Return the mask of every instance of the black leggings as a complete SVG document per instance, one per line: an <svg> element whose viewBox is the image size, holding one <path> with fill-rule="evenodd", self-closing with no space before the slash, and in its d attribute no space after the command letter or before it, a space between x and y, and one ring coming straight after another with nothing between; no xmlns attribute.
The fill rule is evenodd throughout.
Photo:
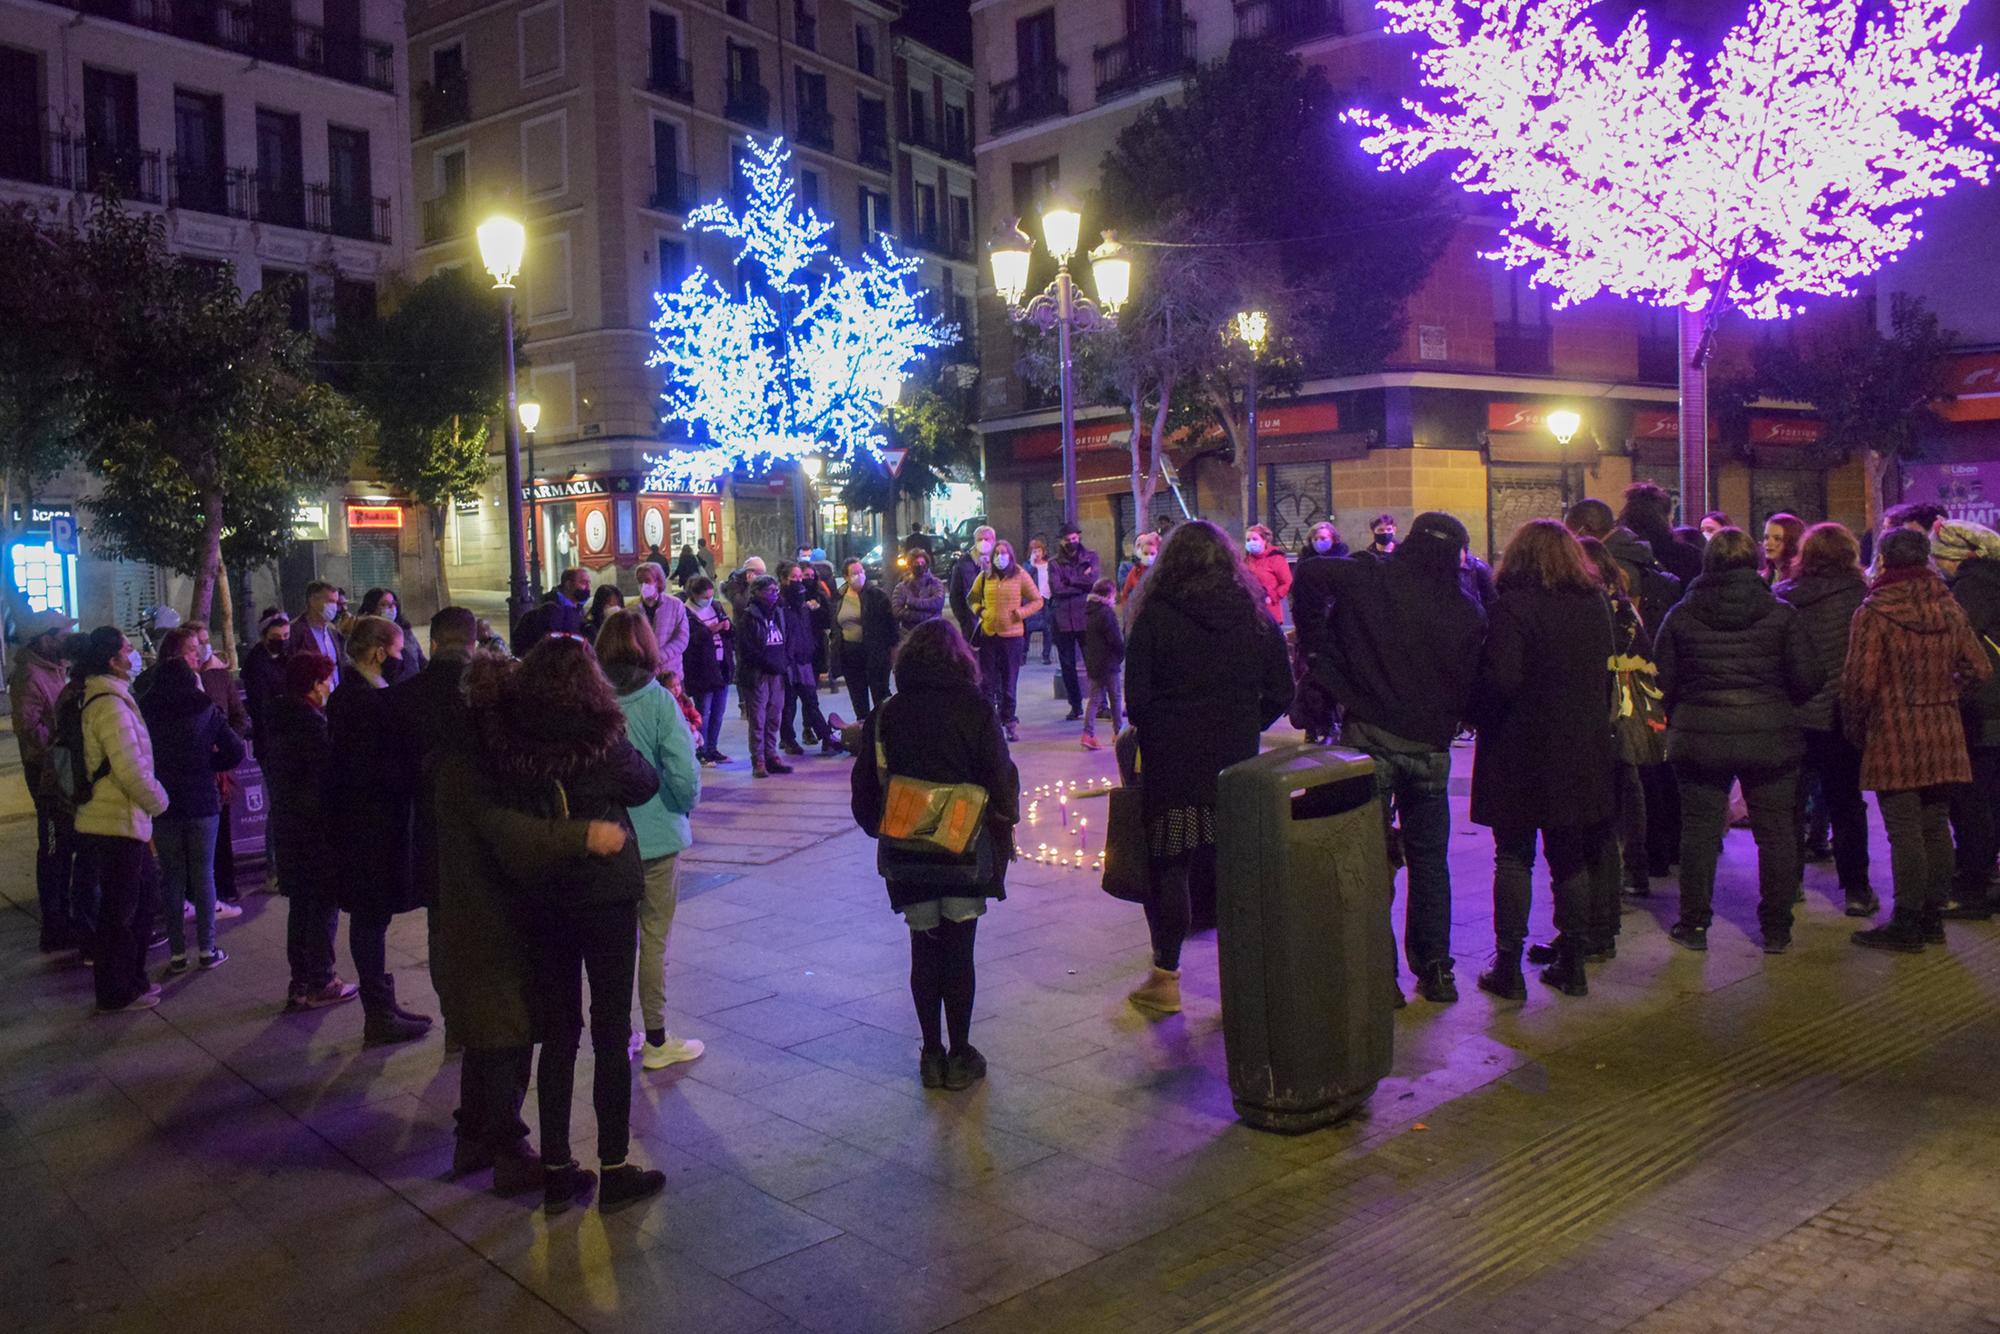
<svg viewBox="0 0 2000 1334"><path fill-rule="evenodd" d="M1154 873L1154 893L1145 901L1144 910L1152 944L1154 966L1170 972L1178 970L1182 945L1189 931L1191 918L1189 863L1185 860L1165 866L1156 866Z"/></svg>
<svg viewBox="0 0 2000 1334"><path fill-rule="evenodd" d="M969 1046L969 1032L976 987L974 948L978 918L960 922L945 920L932 930L911 930L911 989L927 1049L944 1046L940 1025L940 1008L953 1051Z"/></svg>
<svg viewBox="0 0 2000 1334"><path fill-rule="evenodd" d="M582 991L587 981L590 999L588 1029L593 1052L593 1100L600 1164L610 1166L624 1162L628 1150L632 1083L629 1050L631 1001L635 982L639 908L635 901L564 908L537 907L530 912L531 1013L541 1044L536 1080L543 1161L553 1165L571 1161L571 1107L579 1042L584 1030Z"/></svg>

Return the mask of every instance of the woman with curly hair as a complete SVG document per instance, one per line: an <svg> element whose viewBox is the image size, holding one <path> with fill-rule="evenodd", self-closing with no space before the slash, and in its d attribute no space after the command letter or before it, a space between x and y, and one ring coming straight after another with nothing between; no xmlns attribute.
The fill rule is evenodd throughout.
<svg viewBox="0 0 2000 1334"><path fill-rule="evenodd" d="M1138 732L1153 884L1145 909L1154 954L1148 979L1128 997L1137 1008L1163 1014L1180 1011L1179 956L1191 924L1214 924L1216 782L1222 769L1258 754L1262 732L1284 712L1292 700L1293 681L1285 639L1266 609L1266 590L1250 575L1230 537L1209 521L1191 520L1177 526L1139 590L1125 661L1127 713Z"/></svg>

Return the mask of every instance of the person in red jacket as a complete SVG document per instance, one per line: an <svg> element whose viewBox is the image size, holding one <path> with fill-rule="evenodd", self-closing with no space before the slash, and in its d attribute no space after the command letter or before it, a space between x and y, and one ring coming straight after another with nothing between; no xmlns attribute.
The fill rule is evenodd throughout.
<svg viewBox="0 0 2000 1334"><path fill-rule="evenodd" d="M1293 584L1293 574L1289 560L1277 545L1271 529L1260 523L1247 529L1244 543L1245 565L1264 592L1264 608L1276 623L1283 625L1286 602Z"/></svg>

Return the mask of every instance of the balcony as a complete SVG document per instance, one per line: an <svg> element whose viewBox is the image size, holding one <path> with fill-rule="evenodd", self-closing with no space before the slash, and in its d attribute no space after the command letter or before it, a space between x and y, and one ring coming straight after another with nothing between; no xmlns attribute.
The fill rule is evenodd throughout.
<svg viewBox="0 0 2000 1334"><path fill-rule="evenodd" d="M1552 372L1552 330L1548 324L1520 324L1497 322L1494 327L1495 369L1501 373L1532 374L1548 374Z"/></svg>
<svg viewBox="0 0 2000 1334"><path fill-rule="evenodd" d="M288 180L272 173L255 172L251 175L248 193L251 219L261 223L299 228L306 226L305 194L302 185L294 178Z"/></svg>
<svg viewBox="0 0 2000 1334"><path fill-rule="evenodd" d="M227 0L53 0L57 4L78 13L146 29L387 92L395 87L394 49L389 43L328 34L320 25L285 19L259 20L251 5Z"/></svg>
<svg viewBox="0 0 2000 1334"><path fill-rule="evenodd" d="M1178 21L1143 29L1094 51L1097 99L1102 102L1153 83L1184 77L1194 69L1194 21L1183 17Z"/></svg>
<svg viewBox="0 0 2000 1334"><path fill-rule="evenodd" d="M249 209L246 195L247 171L208 164L186 162L177 156L168 158L168 207L224 216L244 217Z"/></svg>
<svg viewBox="0 0 2000 1334"><path fill-rule="evenodd" d="M952 235L939 226L911 228L904 233L904 238L911 247L939 257L960 260L969 260L972 256L971 238Z"/></svg>
<svg viewBox="0 0 2000 1334"><path fill-rule="evenodd" d="M434 82L426 82L417 86L416 97L420 110L420 121L423 133L433 133L469 120L469 79L460 74Z"/></svg>
<svg viewBox="0 0 2000 1334"><path fill-rule="evenodd" d="M385 244L389 241L389 206L387 198L339 193L324 185L313 185L306 190L308 226L315 231L346 238Z"/></svg>
<svg viewBox="0 0 2000 1334"><path fill-rule="evenodd" d="M40 185L66 187L70 184L69 161L69 142L65 136L46 132L39 116L0 117L0 179Z"/></svg>
<svg viewBox="0 0 2000 1334"><path fill-rule="evenodd" d="M675 171L656 171L656 181L648 205L655 210L682 216L695 207L699 194L698 178L694 174Z"/></svg>
<svg viewBox="0 0 2000 1334"><path fill-rule="evenodd" d="M800 106L795 140L805 146L831 152L834 147L834 122L832 114L828 108L822 105Z"/></svg>
<svg viewBox="0 0 2000 1334"><path fill-rule="evenodd" d="M970 164L973 160L972 147L966 134L947 131L943 126L933 123L911 124L906 121L902 136L902 142L922 149L936 156Z"/></svg>
<svg viewBox="0 0 2000 1334"><path fill-rule="evenodd" d="M71 141L70 158L73 169L71 184L78 189L93 193L109 186L123 202L161 203L160 155L157 151L93 141L87 138Z"/></svg>
<svg viewBox="0 0 2000 1334"><path fill-rule="evenodd" d="M760 129L765 128L769 120L770 91L760 83L730 79L726 85L724 114L728 119Z"/></svg>
<svg viewBox="0 0 2000 1334"><path fill-rule="evenodd" d="M463 194L447 194L423 201L422 240L424 244L433 244L464 235L467 230L467 212L466 199Z"/></svg>
<svg viewBox="0 0 2000 1334"><path fill-rule="evenodd" d="M885 171L889 169L891 164L890 148L886 134L879 128L872 131L864 129L859 141L857 160L863 166Z"/></svg>
<svg viewBox="0 0 2000 1334"><path fill-rule="evenodd" d="M1016 78L991 85L991 123L993 133L998 134L1022 125L1069 114L1066 86L1066 64L1057 62L1045 67L1023 71Z"/></svg>
<svg viewBox="0 0 2000 1334"><path fill-rule="evenodd" d="M647 83L648 91L686 103L693 103L694 97L691 61L661 56L654 56L650 62Z"/></svg>
<svg viewBox="0 0 2000 1334"><path fill-rule="evenodd" d="M1326 36L1338 35L1344 31L1337 0L1236 0L1236 36L1240 39L1266 38L1288 45Z"/></svg>

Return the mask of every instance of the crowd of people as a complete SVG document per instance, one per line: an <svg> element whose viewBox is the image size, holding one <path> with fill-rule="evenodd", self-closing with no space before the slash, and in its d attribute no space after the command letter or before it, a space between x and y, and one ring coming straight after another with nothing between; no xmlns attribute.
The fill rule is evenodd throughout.
<svg viewBox="0 0 2000 1334"><path fill-rule="evenodd" d="M1450 869L1452 748L1473 735L1470 821L1493 832L1494 960L1477 985L1506 1000L1526 999L1525 962L1565 996L1588 995L1588 965L1616 958L1622 903L1678 872L1677 944L1705 950L1724 832L1745 820L1757 845L1761 947L1787 950L1807 860L1832 860L1850 916L1875 918L1864 792L1874 792L1891 853L1892 911L1852 935L1857 945L1912 953L1944 942L1944 921L1992 917L2000 838L2000 535L1923 505L1893 508L1874 535L1775 514L1754 537L1717 512L1677 530L1666 492L1638 482L1617 510L1594 498L1521 526L1489 569L1453 515L1378 516L1360 552L1322 521L1294 557L1260 524L1238 540L1198 518L1135 538L1128 564L1107 570L1073 523L1018 550L986 526L955 554L912 541L893 584L806 547L772 571L751 555L719 582L705 551L637 567L635 600L573 568L504 641L463 607L437 612L424 651L393 590L369 589L352 615L343 589L315 582L298 617L267 610L235 673L198 624L169 631L152 662L115 626L79 634L59 615L28 618L12 684L15 728L36 802L43 947L90 963L101 1012L151 1008L162 994L145 957L163 943L166 979L226 963L217 924L233 912L228 778L252 749L268 785L271 883L287 898L288 1010L309 1013L359 999L365 1044L416 1042L437 1026L399 996L386 942L394 918L422 910L446 1039L463 1052L455 1170L492 1171L502 1190L541 1188L552 1210L590 1197L611 1208L660 1189L662 1176L629 1160L630 1059L658 1070L704 1054L668 1028L663 981L678 875L705 766L734 764L720 747L733 689L756 779L788 774L809 746L850 760L853 817L878 843L889 903L908 926L923 1085L963 1090L986 1074L971 1040L977 922L1004 894L1020 810L1018 679L1036 631L1088 751L1106 720L1142 807L1149 965L1129 1001L1151 1015L1178 1012L1183 942L1217 922L1216 781L1281 717L1371 757L1392 863L1407 872L1403 954L1425 1000L1456 1001ZM589 1033L599 1166L582 1168L568 1135L577 1048ZM1547 864L1556 935L1531 947L1527 930L1537 856ZM843 682L855 721L821 710L821 680ZM336 932L345 913L354 982L336 972ZM531 1075L539 1101L539 1146L520 1117Z"/></svg>

